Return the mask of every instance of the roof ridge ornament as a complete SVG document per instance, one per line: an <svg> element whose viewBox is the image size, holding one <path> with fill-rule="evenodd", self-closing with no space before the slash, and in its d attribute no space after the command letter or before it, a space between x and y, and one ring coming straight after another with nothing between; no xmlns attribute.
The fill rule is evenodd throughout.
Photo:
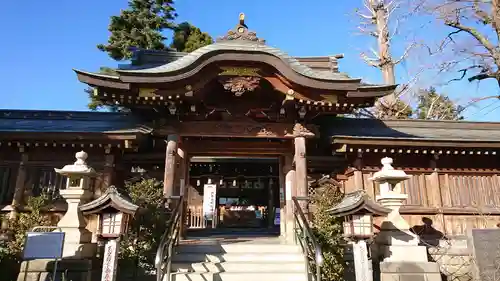
<svg viewBox="0 0 500 281"><path fill-rule="evenodd" d="M233 29L228 31L226 35L221 37L217 38L217 42L234 41L239 41L255 43L265 44L265 40L257 37L256 32L250 31L245 23L245 14L240 12L239 18L239 22Z"/></svg>

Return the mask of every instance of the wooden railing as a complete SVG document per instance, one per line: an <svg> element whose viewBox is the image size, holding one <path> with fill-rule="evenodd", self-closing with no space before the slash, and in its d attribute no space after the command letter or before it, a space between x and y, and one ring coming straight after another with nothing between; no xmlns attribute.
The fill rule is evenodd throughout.
<svg viewBox="0 0 500 281"><path fill-rule="evenodd" d="M203 206L199 205L201 206L188 206L187 221L188 230L189 229L199 229L206 228L206 220L204 219L203 212Z"/></svg>

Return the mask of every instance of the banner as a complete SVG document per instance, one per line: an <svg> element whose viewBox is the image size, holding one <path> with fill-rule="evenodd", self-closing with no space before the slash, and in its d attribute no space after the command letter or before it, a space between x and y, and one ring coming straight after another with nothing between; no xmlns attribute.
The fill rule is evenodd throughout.
<svg viewBox="0 0 500 281"><path fill-rule="evenodd" d="M215 184L205 184L204 186L203 203L203 210L204 218L207 220L213 220L214 213L216 205L216 191L217 189Z"/></svg>

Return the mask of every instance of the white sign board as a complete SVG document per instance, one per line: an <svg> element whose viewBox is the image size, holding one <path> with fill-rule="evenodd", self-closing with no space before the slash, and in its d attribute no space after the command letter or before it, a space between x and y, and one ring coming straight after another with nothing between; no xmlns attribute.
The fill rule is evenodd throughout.
<svg viewBox="0 0 500 281"><path fill-rule="evenodd" d="M62 258L65 233L63 232L28 232L26 238L23 254L23 260L42 259L60 259Z"/></svg>
<svg viewBox="0 0 500 281"><path fill-rule="evenodd" d="M204 185L203 206L203 211L204 217L208 220L212 220L213 218L216 205L216 193L217 189L215 184L206 184Z"/></svg>
<svg viewBox="0 0 500 281"><path fill-rule="evenodd" d="M361 240L353 244L353 253L355 272L356 281L372 281L372 273L370 272L368 256L367 245L365 241Z"/></svg>
<svg viewBox="0 0 500 281"><path fill-rule="evenodd" d="M118 259L117 239L113 239L106 242L103 263L102 274L101 281L114 281L116 276L117 261Z"/></svg>
<svg viewBox="0 0 500 281"><path fill-rule="evenodd" d="M275 210L274 221L274 225L280 225L280 220L281 212L280 208L276 208Z"/></svg>

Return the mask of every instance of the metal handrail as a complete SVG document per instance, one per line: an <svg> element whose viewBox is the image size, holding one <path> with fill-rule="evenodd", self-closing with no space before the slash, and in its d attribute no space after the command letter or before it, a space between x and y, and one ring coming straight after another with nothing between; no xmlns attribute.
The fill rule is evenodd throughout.
<svg viewBox="0 0 500 281"><path fill-rule="evenodd" d="M309 225L309 223L299 203L299 200L310 200L306 197L291 197L294 204L294 209L295 231L296 238L301 242L302 249L306 258L308 274L313 272L311 263L311 259L315 263L314 281L321 281L321 267L323 263L323 255L321 247L317 241Z"/></svg>
<svg viewBox="0 0 500 281"><path fill-rule="evenodd" d="M171 265L172 256L174 247L178 242L180 231L180 227L182 222L183 200L182 196L177 196L173 197L170 197L170 199L178 199L178 203L172 213L170 218L168 222L168 227L164 233L161 240L155 257L156 277L156 281L170 281ZM163 280L166 274L167 278L166 280Z"/></svg>

